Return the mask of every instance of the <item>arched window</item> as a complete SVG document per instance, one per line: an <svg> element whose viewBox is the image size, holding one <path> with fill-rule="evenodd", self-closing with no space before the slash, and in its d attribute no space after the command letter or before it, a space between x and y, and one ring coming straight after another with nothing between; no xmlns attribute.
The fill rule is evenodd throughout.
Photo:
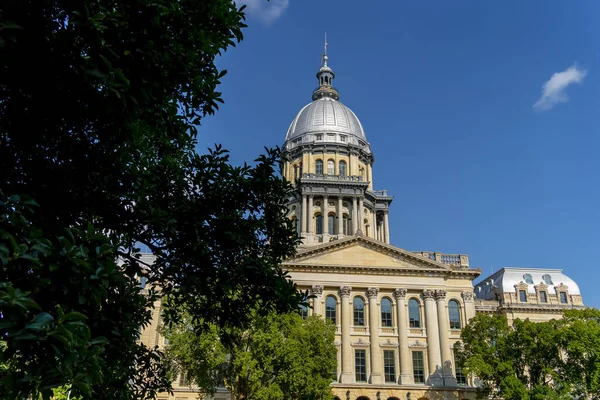
<svg viewBox="0 0 600 400"><path fill-rule="evenodd" d="M357 326L363 326L365 325L364 316L364 300L360 297L355 297L353 302L354 308L354 325Z"/></svg>
<svg viewBox="0 0 600 400"><path fill-rule="evenodd" d="M413 298L409 300L409 326L412 328L419 328L421 327L420 316L420 305L418 301L414 298Z"/></svg>
<svg viewBox="0 0 600 400"><path fill-rule="evenodd" d="M450 325L450 329L461 329L460 307L459 303L455 300L450 300L448 304L448 308Z"/></svg>
<svg viewBox="0 0 600 400"><path fill-rule="evenodd" d="M542 278L547 285L552 285L553 283L553 282L550 275L548 274L544 274L542 277Z"/></svg>
<svg viewBox="0 0 600 400"><path fill-rule="evenodd" d="M334 325L336 324L337 304L336 298L332 296L328 296L326 299L326 304L325 316L326 320L331 321Z"/></svg>
<svg viewBox="0 0 600 400"><path fill-rule="evenodd" d="M318 174L322 175L323 173L323 161L319 159L315 161L315 173Z"/></svg>
<svg viewBox="0 0 600 400"><path fill-rule="evenodd" d="M364 181L365 178L365 171L363 167L360 167L359 170L359 174Z"/></svg>
<svg viewBox="0 0 600 400"><path fill-rule="evenodd" d="M346 162L342 160L342 161L339 162L339 175L342 176L346 176L347 174L347 166Z"/></svg>
<svg viewBox="0 0 600 400"><path fill-rule="evenodd" d="M349 218L347 214L344 214L343 217L343 233L344 235L348 235L350 230L349 225Z"/></svg>
<svg viewBox="0 0 600 400"><path fill-rule="evenodd" d="M525 274L524 273L523 277L526 283L528 284L532 284L534 283L532 278L531 274L527 274L529 273Z"/></svg>
<svg viewBox="0 0 600 400"><path fill-rule="evenodd" d="M330 175L335 175L335 162L332 160L328 160L327 163L327 174Z"/></svg>
<svg viewBox="0 0 600 400"><path fill-rule="evenodd" d="M381 302L381 318L382 326L386 327L390 327L393 326L392 321L392 305L391 301L387 298L383 298Z"/></svg>
<svg viewBox="0 0 600 400"><path fill-rule="evenodd" d="M298 221L296 216L292 216L291 219L294 229L297 234L298 231Z"/></svg>
<svg viewBox="0 0 600 400"><path fill-rule="evenodd" d="M308 308L304 305L300 305L300 314L304 320L305 319L308 317Z"/></svg>
<svg viewBox="0 0 600 400"><path fill-rule="evenodd" d="M328 217L328 234L330 235L334 235L335 233L335 224L336 226L335 215L333 214L329 214Z"/></svg>
<svg viewBox="0 0 600 400"><path fill-rule="evenodd" d="M315 220L316 226L316 234L323 234L323 217L321 214L317 214L315 217L316 221Z"/></svg>

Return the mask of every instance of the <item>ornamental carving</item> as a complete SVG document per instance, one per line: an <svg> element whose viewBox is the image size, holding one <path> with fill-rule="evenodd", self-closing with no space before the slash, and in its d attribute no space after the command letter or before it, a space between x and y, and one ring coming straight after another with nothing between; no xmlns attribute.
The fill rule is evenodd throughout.
<svg viewBox="0 0 600 400"><path fill-rule="evenodd" d="M465 301L469 301L474 300L474 295L473 291L463 291L462 293L462 297Z"/></svg>
<svg viewBox="0 0 600 400"><path fill-rule="evenodd" d="M381 342L380 345L382 347L397 347L400 345L396 342L392 342L391 339L388 338L385 342Z"/></svg>
<svg viewBox="0 0 600 400"><path fill-rule="evenodd" d="M350 297L352 289L352 287L350 286L341 286L339 290L341 298L342 297Z"/></svg>
<svg viewBox="0 0 600 400"><path fill-rule="evenodd" d="M378 297L379 289L380 288L373 287L369 287L367 290L367 295L369 299Z"/></svg>
<svg viewBox="0 0 600 400"><path fill-rule="evenodd" d="M435 295L435 293L433 290L427 289L423 291L422 295L425 300L429 300L429 299L433 300Z"/></svg>
<svg viewBox="0 0 600 400"><path fill-rule="evenodd" d="M558 293L560 291L568 291L568 286L561 282L559 285L555 286L554 287L556 292Z"/></svg>
<svg viewBox="0 0 600 400"><path fill-rule="evenodd" d="M311 289L311 294L316 296L319 297L321 296L323 291L324 287L320 285L313 285Z"/></svg>
<svg viewBox="0 0 600 400"><path fill-rule="evenodd" d="M445 300L447 292L443 290L436 290L435 292L435 296L436 300L441 301L441 300Z"/></svg>
<svg viewBox="0 0 600 400"><path fill-rule="evenodd" d="M336 340L335 342L334 340L334 345L337 346L341 346L342 342L338 340Z"/></svg>
<svg viewBox="0 0 600 400"><path fill-rule="evenodd" d="M360 338L356 341L351 343L352 346L369 346L370 344L370 343L366 341L362 338Z"/></svg>
<svg viewBox="0 0 600 400"><path fill-rule="evenodd" d="M414 348L425 348L427 347L427 343L421 341L417 339L417 340L408 344L409 347Z"/></svg>
<svg viewBox="0 0 600 400"><path fill-rule="evenodd" d="M398 288L394 290L394 295L396 299L404 299L406 298L407 290L403 288Z"/></svg>

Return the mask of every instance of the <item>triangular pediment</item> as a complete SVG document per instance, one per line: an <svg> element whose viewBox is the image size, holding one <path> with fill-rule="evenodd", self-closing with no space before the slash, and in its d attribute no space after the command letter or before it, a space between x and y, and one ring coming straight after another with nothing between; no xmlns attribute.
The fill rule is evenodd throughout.
<svg viewBox="0 0 600 400"><path fill-rule="evenodd" d="M367 237L353 236L309 248L300 249L296 256L288 260L285 264L322 266L341 266L354 267L414 269L445 271L451 271L450 267L441 263L402 249Z"/></svg>

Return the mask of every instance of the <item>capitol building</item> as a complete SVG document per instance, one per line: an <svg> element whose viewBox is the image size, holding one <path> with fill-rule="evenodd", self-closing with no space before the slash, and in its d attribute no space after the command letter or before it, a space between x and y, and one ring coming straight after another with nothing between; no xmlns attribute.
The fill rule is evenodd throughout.
<svg viewBox="0 0 600 400"><path fill-rule="evenodd" d="M389 212L394 197L385 190L375 190L374 158L365 130L356 114L340 101L340 93L333 85L335 75L324 53L321 67L317 73L318 87L312 94L312 101L300 110L290 124L284 141L282 175L296 186L295 194L288 199L289 218L293 220L302 242L296 255L284 263L283 267L302 290L308 290L313 296L309 308L302 310L303 315L318 314L336 326L337 366L331 386L336 400L386 400L475 399L475 383L454 364L453 346L460 338L461 330L476 313L503 313L511 323L516 318L544 321L560 317L564 308L581 308L584 304L577 284L558 269L503 268L474 286L473 281L481 275L481 270L471 268L468 254L446 254L434 251L409 251L390 244ZM142 332L142 341L149 345L165 345L157 329L161 306L157 303L152 324ZM174 393L158 395L158 400L198 398L195 390L182 381L174 383ZM229 398L224 388L214 398Z"/></svg>

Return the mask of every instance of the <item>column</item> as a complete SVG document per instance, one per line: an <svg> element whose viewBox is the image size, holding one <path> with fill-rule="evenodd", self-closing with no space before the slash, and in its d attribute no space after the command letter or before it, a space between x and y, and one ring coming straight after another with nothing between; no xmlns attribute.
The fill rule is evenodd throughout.
<svg viewBox="0 0 600 400"><path fill-rule="evenodd" d="M323 242L326 242L325 238L326 238L329 232L328 215L328 199L327 195L324 195L323 200L323 206L322 210L323 216L323 238L324 238Z"/></svg>
<svg viewBox="0 0 600 400"><path fill-rule="evenodd" d="M311 295L314 295L315 297L313 300L313 314L323 316L322 301L322 294L324 287L320 285L313 285L311 289Z"/></svg>
<svg viewBox="0 0 600 400"><path fill-rule="evenodd" d="M411 360L412 356L408 346L408 327L407 321L408 321L406 305L406 289L399 288L394 290L394 294L397 302L397 319L399 339L400 371L400 384L414 384L414 379L411 367Z"/></svg>
<svg viewBox="0 0 600 400"><path fill-rule="evenodd" d="M451 386L457 382L451 382L453 376L452 363L452 355L450 347L448 319L447 315L446 298L446 291L442 290L435 290L435 296L437 303L437 308L439 332L441 352L442 372L445 377L444 384Z"/></svg>
<svg viewBox="0 0 600 400"><path fill-rule="evenodd" d="M384 223L385 241L386 243L390 243L389 228L389 221L388 214L389 214L388 210L385 210L384 213Z"/></svg>
<svg viewBox="0 0 600 400"><path fill-rule="evenodd" d="M370 342L371 377L370 384L383 384L382 363L379 342L379 315L378 298L379 288L373 287L369 287L367 290L367 294L369 301L369 320Z"/></svg>
<svg viewBox="0 0 600 400"><path fill-rule="evenodd" d="M353 383L354 379L354 375L352 370L353 360L352 348L350 341L350 328L352 315L351 314L350 299L352 288L349 286L343 286L339 289L341 300L341 319L337 324L341 324L342 338L342 368L341 383Z"/></svg>
<svg viewBox="0 0 600 400"><path fill-rule="evenodd" d="M374 208L371 213L371 225L372 229L371 230L371 237L375 239L376 239L376 231L377 233L376 226L376 212Z"/></svg>
<svg viewBox="0 0 600 400"><path fill-rule="evenodd" d="M307 195L303 193L302 198L301 221L301 232L303 236L307 231L307 219L308 221L307 214L308 214L307 209Z"/></svg>
<svg viewBox="0 0 600 400"><path fill-rule="evenodd" d="M310 233L314 233L314 231L312 225L312 220L313 200L313 196L312 194L308 196L308 200L307 219L307 232Z"/></svg>
<svg viewBox="0 0 600 400"><path fill-rule="evenodd" d="M441 356L440 351L438 319L435 300L434 298L435 292L427 289L423 291L423 297L425 305L425 316L427 337L428 353L428 360L429 376L433 375L437 370L439 376L438 368L441 368Z"/></svg>
<svg viewBox="0 0 600 400"><path fill-rule="evenodd" d="M353 200L352 209L352 230L350 234L352 235L356 234L358 227L357 220L358 222L357 203L357 198L353 196L352 202Z"/></svg>
<svg viewBox="0 0 600 400"><path fill-rule="evenodd" d="M464 327L475 315L474 294L472 290L469 290L462 292L462 297L464 302L465 314L466 320L462 322L462 326Z"/></svg>
<svg viewBox="0 0 600 400"><path fill-rule="evenodd" d="M338 227L337 231L338 235L342 235L343 233L343 200L342 196L339 196L338 199L337 211L338 223Z"/></svg>
<svg viewBox="0 0 600 400"><path fill-rule="evenodd" d="M358 200L358 210L357 208L358 214L358 230L359 228L364 236L365 231L364 226L364 220L363 211L364 207L363 203L363 199L361 196Z"/></svg>

